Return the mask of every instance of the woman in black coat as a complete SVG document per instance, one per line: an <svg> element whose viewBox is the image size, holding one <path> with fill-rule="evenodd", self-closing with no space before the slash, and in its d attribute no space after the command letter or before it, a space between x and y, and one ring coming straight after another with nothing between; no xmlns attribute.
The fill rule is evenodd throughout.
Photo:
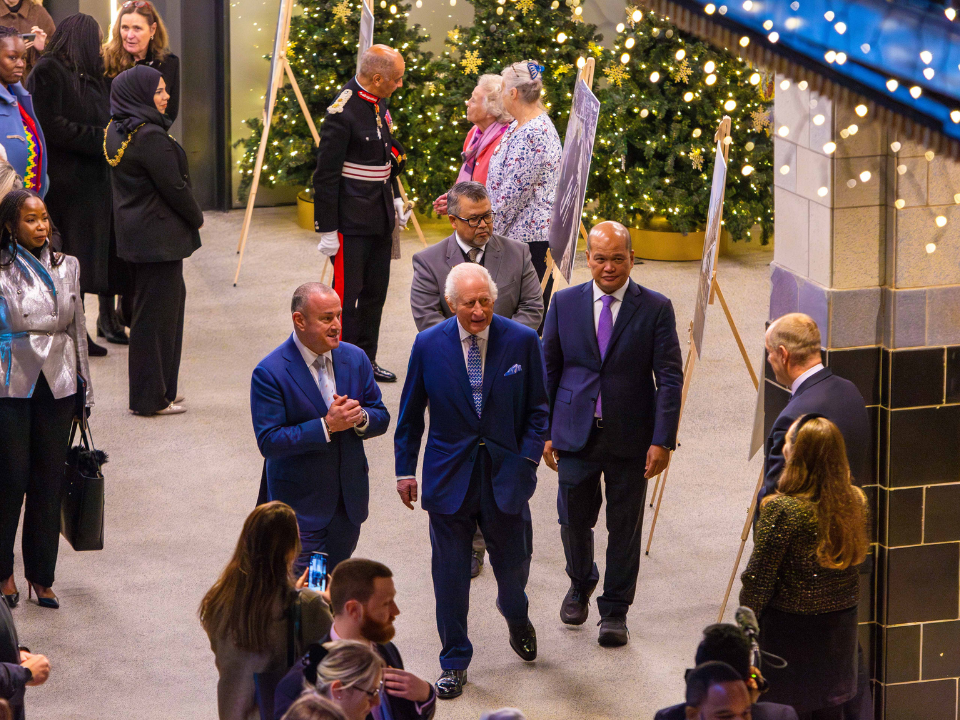
<svg viewBox="0 0 960 720"><path fill-rule="evenodd" d="M118 255L131 264L134 293L132 308L129 361L130 411L139 415L169 415L185 412L177 388L183 330L185 297L182 262L201 246L199 231L204 216L191 191L186 153L166 131L172 122L163 112L168 100L163 77L158 70L141 65L120 73L113 81L111 91L111 120L107 128L104 151L112 170L113 203Z"/></svg>
<svg viewBox="0 0 960 720"><path fill-rule="evenodd" d="M63 251L80 260L82 292L100 294L100 310L97 323L98 335L118 344L127 344L127 338L113 311L113 295L120 292L124 276L122 263L118 261L112 230L112 207L109 168L103 155L103 134L110 117L109 94L100 53L100 28L93 16L77 13L65 19L50 38L48 50L37 63L26 84L34 99L34 107L46 138L50 187L46 200L48 210L62 237Z"/></svg>

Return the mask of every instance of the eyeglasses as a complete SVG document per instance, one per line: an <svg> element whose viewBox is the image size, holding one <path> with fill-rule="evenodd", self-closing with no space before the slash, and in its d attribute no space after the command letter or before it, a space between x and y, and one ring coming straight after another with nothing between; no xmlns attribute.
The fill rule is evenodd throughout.
<svg viewBox="0 0 960 720"><path fill-rule="evenodd" d="M122 6L124 8L132 7L139 8L147 8L152 9L151 3L146 0L127 0L127 2L124 2Z"/></svg>
<svg viewBox="0 0 960 720"><path fill-rule="evenodd" d="M496 216L496 213L491 211L481 216L466 218L451 214L451 216L465 223L471 228L475 228L479 227L481 222L485 223L487 226L491 226Z"/></svg>
<svg viewBox="0 0 960 720"><path fill-rule="evenodd" d="M381 680L381 681L377 688L371 691L361 687L357 686L352 686L356 689L366 694L371 700L375 700L379 698L382 694L385 680Z"/></svg>

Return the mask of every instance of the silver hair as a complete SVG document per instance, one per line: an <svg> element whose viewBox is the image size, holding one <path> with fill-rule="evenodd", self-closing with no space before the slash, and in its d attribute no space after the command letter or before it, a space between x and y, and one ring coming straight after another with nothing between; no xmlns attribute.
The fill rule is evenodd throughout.
<svg viewBox="0 0 960 720"><path fill-rule="evenodd" d="M447 193L447 215L459 216L461 212L460 202L463 197L473 202L478 202L489 198L488 192L483 184L473 181L466 181L455 184Z"/></svg>
<svg viewBox="0 0 960 720"><path fill-rule="evenodd" d="M503 92L505 93L512 89L516 88L518 92L518 99L528 104L533 104L541 101L543 83L541 78L533 79L530 72L529 66L533 62L524 60L510 65L503 69L501 73L503 80Z"/></svg>
<svg viewBox="0 0 960 720"><path fill-rule="evenodd" d="M335 290L329 286L318 282L309 282L301 285L295 290L291 303L291 313L302 312L308 298L314 294L327 295L331 294L336 295Z"/></svg>
<svg viewBox="0 0 960 720"><path fill-rule="evenodd" d="M507 123L512 122L513 118L505 109L502 102L503 82L502 76L493 74L484 74L479 78L477 86L481 91L483 95L482 107L489 115L493 116L496 123Z"/></svg>
<svg viewBox="0 0 960 720"><path fill-rule="evenodd" d="M459 287L465 279L469 278L486 280L491 298L495 302L498 296L498 289L490 274L485 267L476 263L464 262L451 269L446 279L444 290L445 296L453 306L458 305L460 297Z"/></svg>
<svg viewBox="0 0 960 720"><path fill-rule="evenodd" d="M358 68L358 75L371 79L374 75L379 74L385 76L391 76L394 66L395 56L389 53L384 53L381 46L375 46L367 49L361 57Z"/></svg>

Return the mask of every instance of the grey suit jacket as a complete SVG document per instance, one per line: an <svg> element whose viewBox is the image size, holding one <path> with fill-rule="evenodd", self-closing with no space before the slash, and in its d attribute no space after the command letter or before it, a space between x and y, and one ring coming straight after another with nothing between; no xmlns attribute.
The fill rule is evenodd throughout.
<svg viewBox="0 0 960 720"><path fill-rule="evenodd" d="M536 271L532 263L529 249L525 243L493 234L484 249L483 265L490 273L498 289L498 296L493 309L496 314L516 321L535 330L539 328L543 315L542 293ZM444 240L415 254L413 258L414 274L411 286L411 308L418 331L422 331L452 316L443 294L446 278L452 268L465 261L454 234Z"/></svg>

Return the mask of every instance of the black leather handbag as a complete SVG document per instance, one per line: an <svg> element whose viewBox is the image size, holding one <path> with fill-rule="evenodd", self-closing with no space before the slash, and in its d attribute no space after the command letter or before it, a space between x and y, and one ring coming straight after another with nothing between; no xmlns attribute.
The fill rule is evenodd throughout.
<svg viewBox="0 0 960 720"><path fill-rule="evenodd" d="M101 467L107 460L106 454L94 448L82 401L78 401L78 413L74 418L70 435L68 454L64 472L63 493L61 503L61 533L76 551L102 550L104 546L104 525L105 483ZM84 398L83 385L78 383L78 398ZM78 429L80 437L79 445L73 445Z"/></svg>

